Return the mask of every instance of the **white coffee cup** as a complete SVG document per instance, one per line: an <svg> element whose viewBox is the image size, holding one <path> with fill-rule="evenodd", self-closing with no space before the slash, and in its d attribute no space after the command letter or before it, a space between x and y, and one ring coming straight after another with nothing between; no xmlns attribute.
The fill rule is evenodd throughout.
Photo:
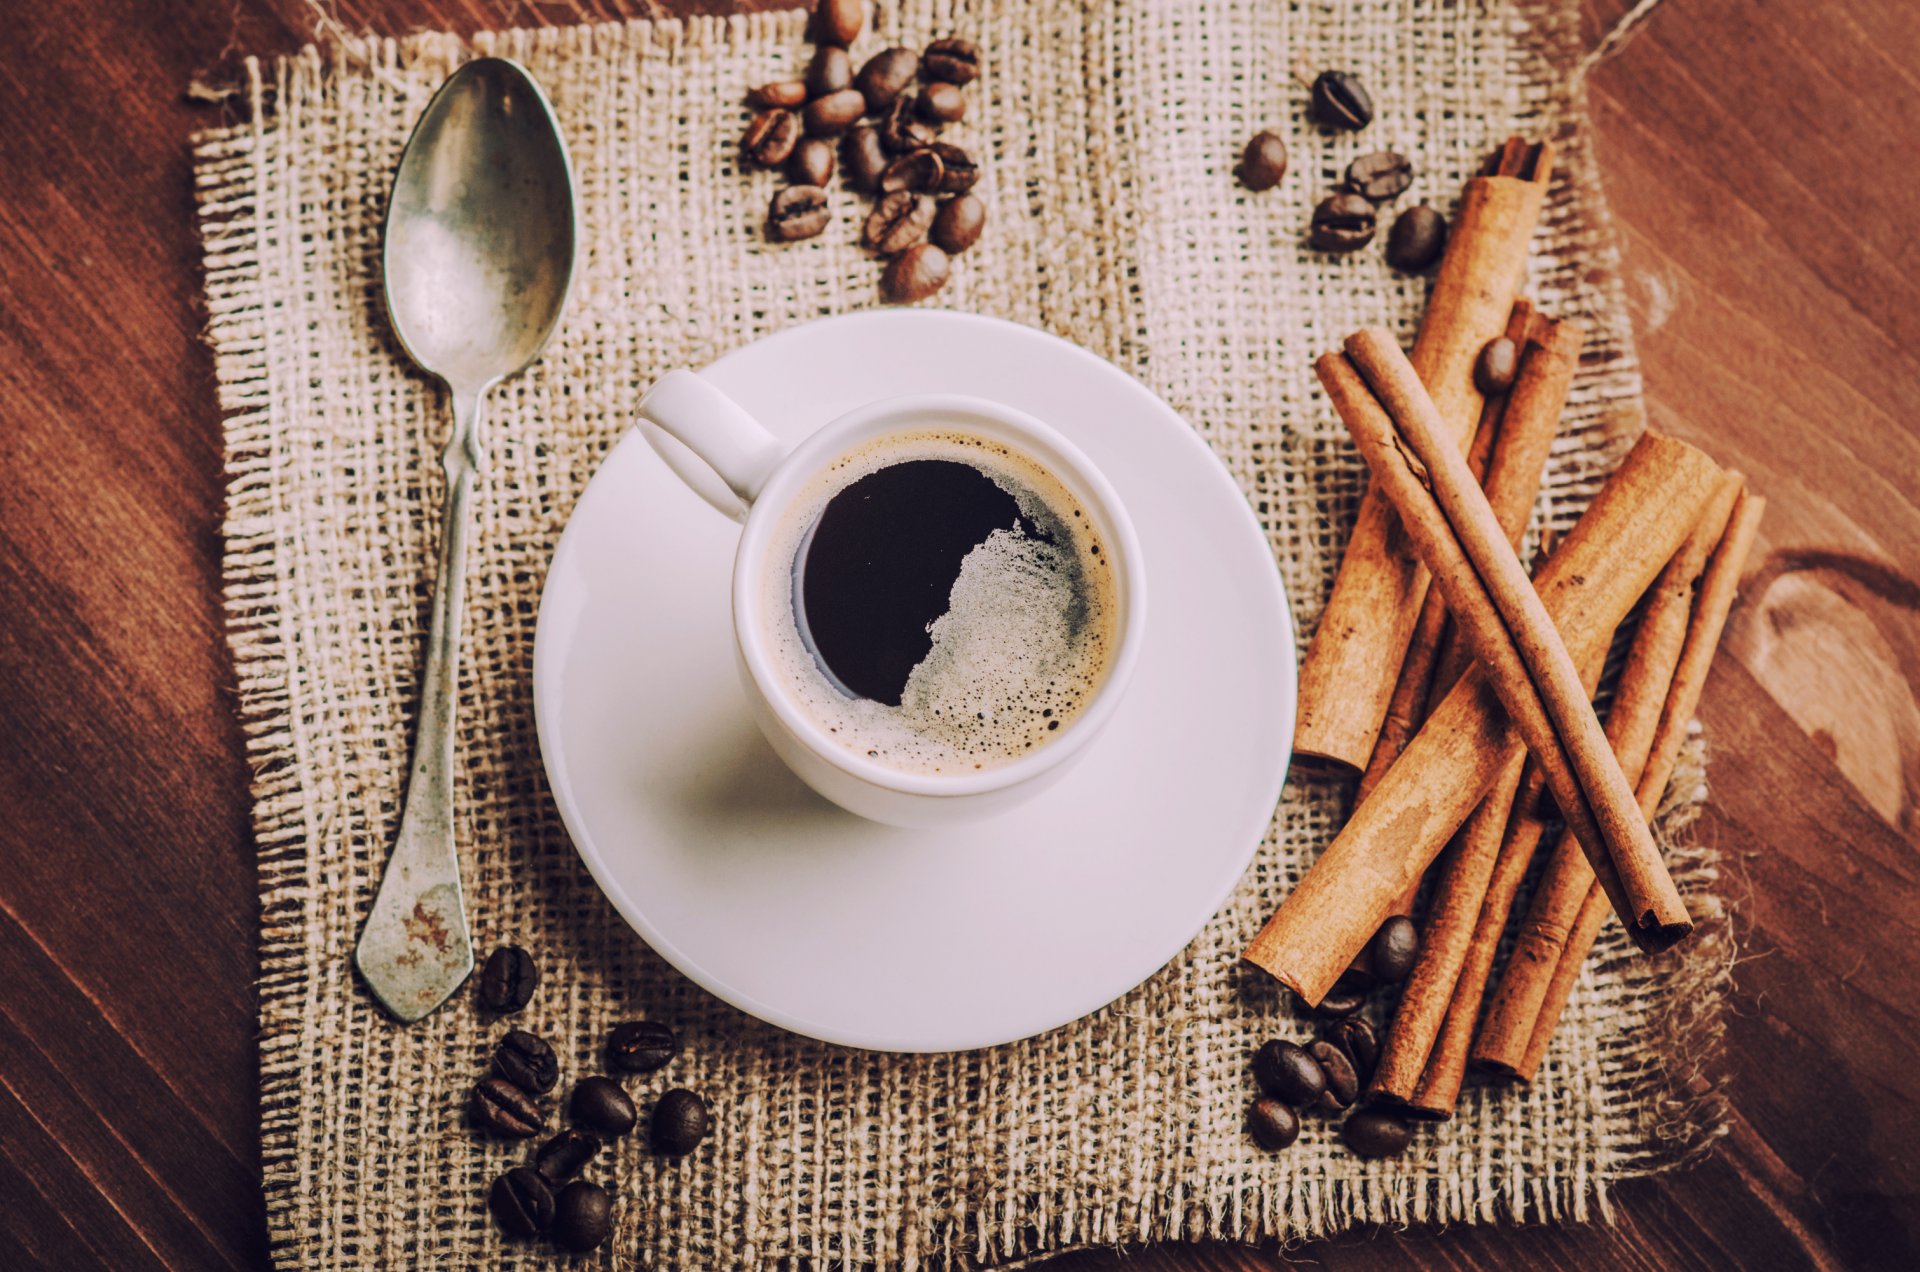
<svg viewBox="0 0 1920 1272"><path fill-rule="evenodd" d="M715 507L745 519L732 577L732 614L737 661L756 722L781 759L814 790L847 810L880 822L907 827L936 826L985 816L1025 799L1057 780L1092 743L1118 705L1139 654L1145 614L1144 572L1133 526L1108 482L1081 451L1049 427L1011 407L968 395L931 395L888 398L853 409L789 449L730 398L693 371L675 370L662 377L641 402L639 414L697 457L727 488L718 492L704 470L662 448L675 472ZM768 568L787 570L791 564L769 562L768 554L790 505L833 462L873 439L930 426L1004 443L1045 469L1081 500L1110 556L1118 635L1095 695L1062 731L1032 753L993 768L954 774L901 771L846 748L803 710L774 659L763 582Z"/></svg>

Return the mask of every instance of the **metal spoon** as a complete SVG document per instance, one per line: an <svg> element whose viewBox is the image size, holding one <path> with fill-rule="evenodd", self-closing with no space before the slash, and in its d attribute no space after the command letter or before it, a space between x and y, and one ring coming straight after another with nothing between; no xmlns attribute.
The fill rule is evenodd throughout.
<svg viewBox="0 0 1920 1272"><path fill-rule="evenodd" d="M471 973L474 962L454 841L452 791L457 673L470 499L486 451L480 406L489 387L533 362L557 325L569 290L575 253L576 215L570 158L546 97L525 70L509 60L486 57L460 66L429 102L414 129L395 176L386 222L383 262L386 306L394 329L410 358L446 384L455 424L441 458L448 484L439 569L406 803L387 869L355 950L355 964L380 1004L403 1022L416 1021L438 1007Z"/></svg>

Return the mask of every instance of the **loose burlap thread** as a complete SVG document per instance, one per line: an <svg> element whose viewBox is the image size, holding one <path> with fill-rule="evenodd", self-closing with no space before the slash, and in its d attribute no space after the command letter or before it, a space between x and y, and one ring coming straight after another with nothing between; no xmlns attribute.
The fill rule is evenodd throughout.
<svg viewBox="0 0 1920 1272"><path fill-rule="evenodd" d="M416 113L452 66L476 51L520 58L549 90L578 167L583 255L565 329L536 367L493 393L490 465L478 491L461 674L457 827L478 948L516 941L541 961L542 989L515 1023L553 1040L569 1076L593 1072L609 1025L641 1015L675 1024L687 1049L667 1072L629 1082L644 1109L670 1084L704 1091L717 1113L713 1137L687 1161L653 1159L635 1137L606 1151L587 1172L616 1191L619 1225L594 1267L1002 1265L1097 1242L1312 1236L1356 1224L1590 1218L1617 1181L1682 1161L1715 1135L1720 1113L1696 1070L1713 1043L1727 947L1710 854L1672 835L1702 793L1701 747L1690 746L1660 831L1703 931L1674 958L1635 958L1614 927L1585 971L1539 1080L1525 1089L1468 1089L1454 1122L1421 1132L1407 1157L1367 1163L1341 1149L1333 1121L1313 1117L1291 1151L1263 1154L1241 1130L1254 1045L1309 1030L1236 955L1340 824L1348 791L1294 782L1238 892L1168 968L1109 1007L1033 1040L977 1053L914 1057L841 1050L762 1026L682 979L624 926L575 857L543 782L529 695L534 618L545 567L570 510L654 378L800 321L877 303L877 265L856 247L861 201L836 188L832 228L801 245L768 244L760 228L776 177L737 166L745 89L803 66L802 15L534 29L478 38L343 39L249 70L247 118L197 140L198 190L229 473L225 591L255 792L262 909L260 1019L264 1183L274 1257L287 1268L545 1265L548 1252L504 1239L483 1212L487 1184L526 1150L472 1135L462 1106L504 1024L479 1015L468 992L411 1029L382 1016L348 962L396 829L433 579L446 408L387 332L379 298L379 228L389 179ZM1446 209L1486 152L1510 131L1561 139L1565 160L1536 243L1529 290L1549 313L1580 315L1592 331L1535 525L1568 527L1641 426L1638 379L1573 79L1577 5L1417 2L908 0L884 6L855 53L958 31L979 41L986 66L954 138L982 157L990 227L935 302L1047 328L1110 359L1165 397L1208 441L1260 515L1305 639L1316 625L1366 473L1314 384L1310 361L1357 326L1383 322L1412 341L1427 284L1388 271L1376 249L1336 258L1305 249L1305 216L1356 154L1390 145L1413 158L1416 198ZM1306 122L1295 67L1352 69L1370 86L1380 114L1365 134L1329 135ZM1252 196L1231 177L1240 144L1262 126L1282 131L1294 158L1279 189Z"/></svg>

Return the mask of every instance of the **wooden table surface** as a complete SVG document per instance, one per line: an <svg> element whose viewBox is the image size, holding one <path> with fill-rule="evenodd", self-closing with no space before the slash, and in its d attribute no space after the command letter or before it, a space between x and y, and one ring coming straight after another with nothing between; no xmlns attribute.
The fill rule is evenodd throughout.
<svg viewBox="0 0 1920 1272"><path fill-rule="evenodd" d="M1920 938L1920 699L1920 357L1920 105L1920 6L1883 0L1670 0L1591 79L1598 152L1620 228L1653 421L1747 472L1772 506L1702 710L1716 751L1704 835L1722 847L1744 944L1721 1062L1704 1077L1731 1096L1731 1132L1704 1165L1617 1189L1615 1225L1357 1232L1287 1252L1209 1245L1068 1256L1055 1269L1269 1268L1294 1260L1333 1266L1920 1267ZM258 1268L267 1261L258 1172L253 988L257 907L244 766L219 598L221 442L202 317L186 138L221 109L186 100L190 79L231 77L238 54L289 52L311 36L319 7L302 0L26 0L10 6L0 57L0 953L0 1268ZM324 8L351 29L474 28L728 6L721 0L342 0ZM1587 41L1597 45L1629 0L1587 0Z"/></svg>

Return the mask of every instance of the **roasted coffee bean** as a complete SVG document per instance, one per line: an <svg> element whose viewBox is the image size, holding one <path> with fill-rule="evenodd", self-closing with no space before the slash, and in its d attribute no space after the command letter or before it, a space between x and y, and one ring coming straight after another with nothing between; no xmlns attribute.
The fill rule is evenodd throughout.
<svg viewBox="0 0 1920 1272"><path fill-rule="evenodd" d="M805 73L804 84L808 98L817 98L852 88L853 70L848 53L844 48L832 45L822 45L815 50Z"/></svg>
<svg viewBox="0 0 1920 1272"><path fill-rule="evenodd" d="M787 178L797 186L824 186L830 180L835 168L834 150L832 144L820 138L809 138L797 144L786 166Z"/></svg>
<svg viewBox="0 0 1920 1272"><path fill-rule="evenodd" d="M775 241L790 242L813 237L821 233L830 219L826 192L817 186L789 186L776 193L769 206L768 233Z"/></svg>
<svg viewBox="0 0 1920 1272"><path fill-rule="evenodd" d="M908 191L897 191L883 196L871 211L863 227L862 245L870 250L889 256L899 253L923 239L934 217L934 207L932 202Z"/></svg>
<svg viewBox="0 0 1920 1272"><path fill-rule="evenodd" d="M938 192L945 194L962 194L971 189L978 181L979 171L970 155L958 146L936 142L929 148L941 159L942 173L937 185Z"/></svg>
<svg viewBox="0 0 1920 1272"><path fill-rule="evenodd" d="M967 84L977 77L979 70L979 52L974 42L962 38L948 37L933 41L927 48L922 61L922 69L927 79L962 85Z"/></svg>
<svg viewBox="0 0 1920 1272"><path fill-rule="evenodd" d="M943 250L931 243L923 242L912 247L891 261L882 275L881 288L883 297L893 303L913 303L931 296L944 286L950 275L950 260Z"/></svg>
<svg viewBox="0 0 1920 1272"><path fill-rule="evenodd" d="M669 1156L682 1156L692 1151L706 1135L710 1127L710 1114L705 1101L691 1090L675 1089L665 1093L655 1106L649 1129L650 1144L656 1153Z"/></svg>
<svg viewBox="0 0 1920 1272"><path fill-rule="evenodd" d="M880 177L888 161L877 130L870 126L862 125L850 130L842 144L842 158L849 185L862 193L872 193L878 190Z"/></svg>
<svg viewBox="0 0 1920 1272"><path fill-rule="evenodd" d="M1325 199L1313 210L1310 226L1309 243L1315 250L1335 253L1349 253L1367 245L1375 235L1377 222L1373 204L1360 195L1342 192Z"/></svg>
<svg viewBox="0 0 1920 1272"><path fill-rule="evenodd" d="M1489 341L1482 349L1474 365L1473 378L1476 387L1485 395L1502 394L1510 388L1517 372L1518 348L1510 337L1502 336Z"/></svg>
<svg viewBox="0 0 1920 1272"><path fill-rule="evenodd" d="M548 1181L557 1185L572 1179L603 1146L602 1139L591 1133L573 1127L558 1132L537 1150L534 1161L535 1169Z"/></svg>
<svg viewBox="0 0 1920 1272"><path fill-rule="evenodd" d="M932 130L916 120L913 99L902 94L882 113L878 129L879 140L887 153L899 155L930 146L937 140Z"/></svg>
<svg viewBox="0 0 1920 1272"><path fill-rule="evenodd" d="M856 78L855 85L865 97L867 113L878 115L885 111L913 82L919 68L919 56L909 49L894 46L876 54L863 65Z"/></svg>
<svg viewBox="0 0 1920 1272"><path fill-rule="evenodd" d="M631 1021L616 1026L610 1033L606 1047L610 1067L625 1073L648 1073L663 1067L679 1054L679 1042L672 1028L661 1022L649 1021Z"/></svg>
<svg viewBox="0 0 1920 1272"><path fill-rule="evenodd" d="M1326 128L1343 131L1357 130L1366 127L1373 120L1374 110L1370 96L1357 77L1342 71L1325 71L1315 78L1311 90L1309 111L1313 119Z"/></svg>
<svg viewBox="0 0 1920 1272"><path fill-rule="evenodd" d="M1345 181L1347 188L1377 204L1390 201L1406 191L1412 183L1412 165L1405 156L1391 151L1379 151L1356 158L1347 166Z"/></svg>
<svg viewBox="0 0 1920 1272"><path fill-rule="evenodd" d="M1323 1030L1324 1039L1343 1050L1352 1067L1357 1083L1364 1088L1371 1079L1377 1064L1379 1051L1377 1039L1372 1028L1363 1017L1353 1016L1331 1022Z"/></svg>
<svg viewBox="0 0 1920 1272"><path fill-rule="evenodd" d="M1313 1014L1320 1019L1332 1019L1350 1016L1364 1006L1367 993L1374 986L1371 972L1350 970L1341 974L1334 985L1313 1009Z"/></svg>
<svg viewBox="0 0 1920 1272"><path fill-rule="evenodd" d="M806 135L815 137L838 136L860 120L865 111L864 97L856 90L850 88L815 98L804 108L803 118Z"/></svg>
<svg viewBox="0 0 1920 1272"><path fill-rule="evenodd" d="M823 231L830 218L826 192L818 186L789 186L776 193L769 206L768 233L775 241L788 242L814 237Z"/></svg>
<svg viewBox="0 0 1920 1272"><path fill-rule="evenodd" d="M1247 1115L1247 1129L1259 1146L1270 1151L1276 1151L1290 1146L1296 1141L1300 1128L1299 1118L1293 1109L1278 1099L1263 1095L1252 1102Z"/></svg>
<svg viewBox="0 0 1920 1272"><path fill-rule="evenodd" d="M1263 191L1273 188L1280 182L1287 170L1289 157L1284 140L1272 131L1263 131L1254 135L1247 143L1237 170L1240 181L1248 190Z"/></svg>
<svg viewBox="0 0 1920 1272"><path fill-rule="evenodd" d="M485 963L479 982L479 994L482 1005L488 1010L498 1013L512 1013L523 1009L531 999L538 982L537 966L529 953L518 946L503 946L494 950Z"/></svg>
<svg viewBox="0 0 1920 1272"><path fill-rule="evenodd" d="M1386 260L1391 267L1407 273L1420 273L1432 267L1442 257L1448 237L1448 226L1445 218L1425 203L1420 203L1401 212L1390 229L1386 247Z"/></svg>
<svg viewBox="0 0 1920 1272"><path fill-rule="evenodd" d="M748 95L750 105L763 109L776 108L794 108L804 105L809 96L805 82L801 80L788 80L766 83L752 90Z"/></svg>
<svg viewBox="0 0 1920 1272"><path fill-rule="evenodd" d="M530 1138L544 1129L545 1117L544 1112L534 1097L504 1078L493 1076L481 1080L474 1088L470 1102L470 1117L476 1128L508 1138Z"/></svg>
<svg viewBox="0 0 1920 1272"><path fill-rule="evenodd" d="M1252 1063L1253 1074L1262 1091L1292 1106L1303 1107L1317 1100L1326 1088L1325 1073L1305 1048L1287 1040L1269 1040L1255 1052Z"/></svg>
<svg viewBox="0 0 1920 1272"><path fill-rule="evenodd" d="M814 11L808 34L815 43L833 45L846 49L858 37L865 23L866 0L820 0Z"/></svg>
<svg viewBox="0 0 1920 1272"><path fill-rule="evenodd" d="M1323 1072L1325 1079L1325 1089L1315 1106L1322 1111L1337 1112L1350 1107L1358 1096L1360 1083L1354 1067L1345 1052L1331 1042L1321 1040L1310 1044L1307 1051Z"/></svg>
<svg viewBox="0 0 1920 1272"><path fill-rule="evenodd" d="M600 1185L585 1181L574 1181L561 1190L556 1199L550 1232L553 1240L565 1250L576 1252L591 1250L606 1240L612 1230L612 1207L609 1195Z"/></svg>
<svg viewBox="0 0 1920 1272"><path fill-rule="evenodd" d="M492 1063L495 1072L530 1094L539 1095L550 1091L557 1082L559 1070L558 1060L550 1046L537 1036L524 1031L514 1030L503 1036L497 1046Z"/></svg>
<svg viewBox="0 0 1920 1272"><path fill-rule="evenodd" d="M616 1080L603 1076L592 1076L580 1080L574 1087L569 1100L569 1112L575 1122L607 1138L617 1138L631 1131L637 1120L637 1109L632 1099Z"/></svg>
<svg viewBox="0 0 1920 1272"><path fill-rule="evenodd" d="M928 233L929 239L950 255L964 252L977 242L983 231L986 217L986 205L976 196L964 193L940 204Z"/></svg>
<svg viewBox="0 0 1920 1272"><path fill-rule="evenodd" d="M491 1188L489 1199L490 1208L501 1228L512 1236L530 1237L546 1230L554 1217L555 1198L548 1180L531 1168L522 1166L510 1169L495 1180Z"/></svg>
<svg viewBox="0 0 1920 1272"><path fill-rule="evenodd" d="M776 167L787 161L800 137L800 120L791 110L775 108L762 112L751 121L742 141L742 154L746 160L764 167Z"/></svg>
<svg viewBox="0 0 1920 1272"><path fill-rule="evenodd" d="M940 81L935 81L927 84L916 99L916 109L920 117L932 123L942 124L958 121L965 117L967 104L966 95L958 86Z"/></svg>
<svg viewBox="0 0 1920 1272"><path fill-rule="evenodd" d="M924 147L903 155L892 161L881 174L878 187L886 194L906 190L930 193L938 189L944 175L944 166L940 157L931 147Z"/></svg>
<svg viewBox="0 0 1920 1272"><path fill-rule="evenodd" d="M1411 1141L1413 1127L1407 1120L1373 1108L1362 1108L1349 1115L1342 1127L1343 1140L1352 1151L1364 1158L1383 1158L1397 1155L1405 1151Z"/></svg>
<svg viewBox="0 0 1920 1272"><path fill-rule="evenodd" d="M1394 915L1382 923L1368 947L1367 959L1369 967L1377 983L1383 985L1399 984L1411 973L1417 958L1419 945L1418 931L1412 920L1404 915Z"/></svg>

